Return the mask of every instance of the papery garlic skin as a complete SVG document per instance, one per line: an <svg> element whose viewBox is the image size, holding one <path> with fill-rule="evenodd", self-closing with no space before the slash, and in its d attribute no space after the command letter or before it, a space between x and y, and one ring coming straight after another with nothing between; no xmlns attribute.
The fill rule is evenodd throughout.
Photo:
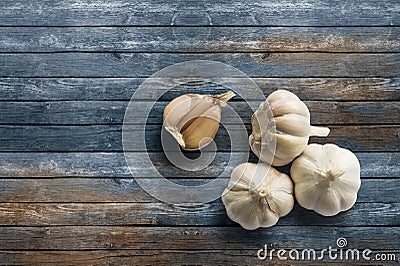
<svg viewBox="0 0 400 266"><path fill-rule="evenodd" d="M290 172L295 185L295 195L298 202L301 206L307 209L313 210L322 215L327 216L332 216L349 209L355 204L358 191L361 185L360 172L360 165L356 156L350 151L333 144L327 144L323 145L315 144L310 144L305 150L293 163Z"/></svg>
<svg viewBox="0 0 400 266"><path fill-rule="evenodd" d="M237 222L244 228L248 230L253 230L262 227L269 227L274 225L278 222L279 218L288 214L293 208L294 203L293 188L293 184L288 175L281 173L275 169L263 163L256 164L252 163L243 163L235 168L232 173L229 183L222 196L222 200L225 206L228 215L231 220Z"/></svg>
<svg viewBox="0 0 400 266"><path fill-rule="evenodd" d="M176 98L165 107L163 116L164 120L163 126L177 141L185 150L197 150L202 148L211 143L218 130L221 117L221 107L225 106L227 101L236 95L231 91L228 92L214 96L210 95L190 94L185 94Z"/></svg>
<svg viewBox="0 0 400 266"><path fill-rule="evenodd" d="M249 138L249 142L252 150L261 161L277 166L282 166L287 164L303 152L307 145L310 136L317 136L324 137L328 135L330 131L329 128L310 126L310 114L306 105L294 94L286 90L278 90L269 95L265 102L261 103L258 109L252 116L252 133ZM274 138L275 143L275 152L270 146L271 138Z"/></svg>

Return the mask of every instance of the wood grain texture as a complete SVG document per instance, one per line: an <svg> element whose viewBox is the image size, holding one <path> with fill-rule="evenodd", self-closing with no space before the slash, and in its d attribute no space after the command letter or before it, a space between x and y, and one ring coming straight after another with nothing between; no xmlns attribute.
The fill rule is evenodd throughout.
<svg viewBox="0 0 400 266"><path fill-rule="evenodd" d="M112 124L122 124L125 117L129 123L140 124L162 124L163 111L168 102L161 102L155 103L147 101L140 102L140 101L135 102L135 117L129 120L129 116L125 116L125 112L128 105L127 101L42 101L40 102L0 102L0 124L19 125L29 124L42 125L50 125L54 124L63 125L89 125ZM361 124L365 125L372 124L396 124L400 123L400 101L386 102L351 102L319 101L304 101L311 113L311 123L315 125L328 124L332 125L339 124ZM250 124L253 112L249 105L245 102L232 102L228 103L240 116L243 120L239 120L222 109L223 124ZM256 106L262 101L250 103L252 106ZM147 108L152 111L150 113L146 112Z"/></svg>
<svg viewBox="0 0 400 266"><path fill-rule="evenodd" d="M160 250L164 249L195 250L251 250L257 251L266 244L275 248L310 248L321 249L336 246L336 238L341 237L346 237L348 244L347 248L354 248L363 249L368 248L378 250L397 250L399 243L399 230L395 227L348 227L326 226L277 226L269 228L264 228L254 231L248 231L240 227L170 227L116 226L59 226L45 227L2 227L0 234L2 238L0 246L4 250L36 250L41 249L64 250L99 249L115 250L120 249L155 249Z"/></svg>
<svg viewBox="0 0 400 266"><path fill-rule="evenodd" d="M132 175L127 167L123 153L107 152L83 152L79 153L75 152L61 153L31 152L23 153L19 152L15 153L4 152L0 154L0 176L7 178L21 178L28 177L32 178L49 177L112 177L131 178L132 176L139 177L148 177L155 174L147 168L143 168L146 153L133 153L137 159L131 169ZM217 154L215 159L211 165L200 171L186 171L172 166L163 153L156 153L149 153L152 162L164 177L175 178L198 178L202 179L210 177L214 178L220 174L231 156L232 163L238 165L244 154L234 152L228 153L221 152ZM361 176L366 178L369 177L378 177L387 178L400 176L400 152L357 152L355 153L361 164ZM257 161L255 155L250 155L249 161L253 162ZM289 168L283 168L282 171L287 172Z"/></svg>
<svg viewBox="0 0 400 266"><path fill-rule="evenodd" d="M0 52L58 52L85 51L89 52L114 51L141 52L289 52L307 51L330 52L400 52L400 28L396 27L292 27L144 27L61 27L28 27L24 28L16 27L0 27Z"/></svg>
<svg viewBox="0 0 400 266"><path fill-rule="evenodd" d="M62 203L83 203L87 202L116 203L120 202L131 203L137 202L146 203L159 202L143 190L133 178L67 178L25 179L2 179L0 182L0 202L5 203L19 202L28 203L42 202L47 203L55 202ZM367 179L362 176L362 185L358 194L357 203L395 203L400 185L400 179L395 178L391 179ZM198 186L210 181L210 179L173 179L172 182L188 186Z"/></svg>
<svg viewBox="0 0 400 266"><path fill-rule="evenodd" d="M391 0L375 1L303 0L239 1L219 0L211 2L182 0L175 1L77 0L3 0L0 4L0 265L317 265L321 262L299 261L259 261L255 253L266 244L272 248L325 248L336 245L337 238L345 237L348 242L347 248L372 249L374 253L393 253L397 258L386 265L397 265L400 260L400 205L397 194L400 188L400 11L400 2ZM146 163L146 155L161 174L179 184L200 185L221 174L226 166L229 174L233 167L244 161L256 162L258 158L241 150L230 152L229 135L221 129L216 139L219 151L210 166L196 172L181 170L171 164L161 150L159 142L162 110L168 101L186 92L219 93L228 88L208 84L182 85L182 79L175 80L177 86L163 96L150 113L146 130L147 153L143 147L132 153L132 168L128 169L122 150L121 126L128 101L146 77L169 65L195 59L216 60L236 67L253 77L266 97L275 89L287 89L297 94L310 107L312 124L331 126L331 135L327 138L312 138L310 142L324 143L332 142L354 151L360 162L362 182L357 201L352 209L333 217L324 217L295 205L294 210L274 227L248 232L228 218L222 200L191 207L160 202L146 193L132 176L139 178L154 177L154 173ZM142 109L155 99L164 80L154 81L154 91L145 91L138 102L131 141L138 148L140 127L146 116ZM239 96L230 103L241 115L249 133L251 111ZM226 114L224 122L238 132L238 123ZM351 265L377 265L376 261L351 261ZM277 169L289 173L290 165ZM342 265L346 262L328 261L332 265ZM199 153L185 153L194 159ZM250 94L248 100L261 100Z"/></svg>
<svg viewBox="0 0 400 266"><path fill-rule="evenodd" d="M290 261L280 260L274 255L271 261L269 258L263 261L257 258L257 249L225 250L175 250L169 249L167 250L101 250L79 251L49 251L45 250L41 251L36 251L32 250L26 251L0 251L0 256L4 264L11 265L104 265L111 266L124 265L189 265L238 265L238 261L242 266L263 265L269 263L273 263L273 265L297 265L320 266L322 261ZM377 254L395 254L398 259L400 251L396 250L374 250L371 254L370 258L375 258ZM347 262L338 260L332 261L326 256L323 261L324 265L341 266ZM376 261L352 261L351 265L357 266L372 265L376 265ZM385 265L396 264L398 260L385 262ZM319 249L318 254L321 254Z"/></svg>
<svg viewBox="0 0 400 266"><path fill-rule="evenodd" d="M122 151L122 126L118 125L62 126L24 126L2 125L0 128L0 151L41 151L39 152L52 151ZM394 152L399 151L400 147L400 125L342 126L330 125L331 133L327 138L311 137L309 141L320 143L333 143L356 152L371 151L390 151ZM125 128L127 136L128 151L151 152L157 152L162 151L161 140L161 129L162 125L147 125L144 138L143 133L144 125L130 125ZM220 128L214 140L217 144L218 151L238 151L245 151L249 149L247 139L237 139L240 133L246 134L240 125L230 125L231 130L229 134L224 128ZM231 146L230 135L235 141L235 146ZM251 134L251 127L247 125L247 134ZM143 147L145 141L146 148Z"/></svg>
<svg viewBox="0 0 400 266"><path fill-rule="evenodd" d="M134 78L0 78L0 101L78 101L129 100L140 85L146 79ZM389 100L400 101L400 78L393 78L253 78L266 97L277 89L288 89L304 100L313 101L319 100L328 101L385 101ZM206 93L215 94L222 93L225 89L207 84L193 86L180 86L176 88L171 88L168 93L162 96L161 100L170 100L184 93ZM149 99L156 99L154 95L160 94L161 81L154 80L154 92L143 93L138 99L144 100ZM257 100L256 95L249 95L248 100Z"/></svg>
<svg viewBox="0 0 400 266"><path fill-rule="evenodd" d="M179 225L196 226L222 226L236 224L228 218L224 205L220 199L214 202L195 206L174 205L161 202L145 203L32 203L0 203L0 225L28 226L59 225L123 225L127 226L142 225L173 226ZM279 220L278 225L303 226L334 226L400 226L398 215L400 211L400 203L356 203L350 210L332 217L325 217L296 205L294 209L285 217Z"/></svg>
<svg viewBox="0 0 400 266"><path fill-rule="evenodd" d="M59 25L66 26L89 25L93 26L118 25L170 25L174 18L175 25L209 25L211 20L213 25L278 25L293 26L297 25L314 26L351 26L366 25L370 26L377 25L400 25L400 19L398 11L400 5L395 1L366 1L356 0L348 3L337 0L333 1L323 0L325 1L309 0L294 3L288 0L283 1L275 0L266 2L260 1L230 1L222 0L210 2L176 1L165 1L161 2L116 0L108 1L78 1L73 0L61 1L40 1L36 0L27 5L23 0L15 1L2 1L1 6L2 12L0 17L1 25L41 25L48 26Z"/></svg>
<svg viewBox="0 0 400 266"><path fill-rule="evenodd" d="M74 52L71 53L0 54L0 77L147 77L160 70L173 64L191 60L210 60L222 62L237 68L253 77L398 77L400 73L398 66L400 62L400 53L386 53L382 54L372 53L368 54L336 53L251 53L206 53L202 54L154 53L121 53L117 52L105 53L90 53Z"/></svg>

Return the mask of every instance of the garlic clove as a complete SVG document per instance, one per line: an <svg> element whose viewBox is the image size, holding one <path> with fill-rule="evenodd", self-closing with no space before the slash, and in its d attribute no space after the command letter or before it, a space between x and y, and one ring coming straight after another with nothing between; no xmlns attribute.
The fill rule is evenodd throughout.
<svg viewBox="0 0 400 266"><path fill-rule="evenodd" d="M281 100L283 100L294 99L299 100L298 96L291 92L287 90L282 89L278 89L269 95L268 98L271 102L277 102Z"/></svg>
<svg viewBox="0 0 400 266"><path fill-rule="evenodd" d="M308 124L308 118L301 115L295 114L286 114L286 115L275 117L275 122L276 128L278 128L287 134L304 137L304 136L308 136L310 132L310 128L306 126L303 126Z"/></svg>
<svg viewBox="0 0 400 266"><path fill-rule="evenodd" d="M181 147L187 150L197 150L202 148L209 144L215 136L218 130L221 117L221 107L225 106L227 101L236 95L231 91L215 96L195 94L187 94L179 96L169 103L164 110L164 121L163 126L175 139Z"/></svg>
<svg viewBox="0 0 400 266"><path fill-rule="evenodd" d="M295 99L291 99L287 100L281 99L281 100L274 102L271 103L270 107L274 115L274 117L277 117L289 114L296 114L309 118L310 116L309 110L305 104L299 100Z"/></svg>
<svg viewBox="0 0 400 266"><path fill-rule="evenodd" d="M221 117L221 109L217 106L213 106L207 110L200 116L192 122L188 124L186 128L182 132L183 140L185 144L185 149L200 149L208 145L214 138L218 130Z"/></svg>

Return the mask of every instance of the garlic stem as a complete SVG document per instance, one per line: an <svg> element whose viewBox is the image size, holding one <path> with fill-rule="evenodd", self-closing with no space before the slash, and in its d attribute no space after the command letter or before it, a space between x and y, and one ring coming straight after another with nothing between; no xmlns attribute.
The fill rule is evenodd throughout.
<svg viewBox="0 0 400 266"><path fill-rule="evenodd" d="M330 129L326 127L310 126L310 132L309 136L313 136L324 137L328 136L330 132Z"/></svg>
<svg viewBox="0 0 400 266"><path fill-rule="evenodd" d="M260 190L258 193L260 197L264 197L267 196L267 192L264 190Z"/></svg>
<svg viewBox="0 0 400 266"><path fill-rule="evenodd" d="M214 96L213 97L226 103L228 101L235 96L237 95L235 93L231 91L227 91L227 92Z"/></svg>

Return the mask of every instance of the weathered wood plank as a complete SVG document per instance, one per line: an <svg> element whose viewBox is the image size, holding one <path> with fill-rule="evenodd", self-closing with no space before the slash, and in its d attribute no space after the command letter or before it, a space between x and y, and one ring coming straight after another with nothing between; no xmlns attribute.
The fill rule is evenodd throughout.
<svg viewBox="0 0 400 266"><path fill-rule="evenodd" d="M252 250L256 252L266 244L275 248L296 248L300 249L309 248L321 249L330 247L336 248L336 238L345 237L348 243L347 248L369 249L380 250L398 249L400 232L397 227L360 227L308 226L301 227L295 226L277 226L250 231L245 230L239 227L144 227L120 226L116 227L104 226L69 226L67 227L2 227L0 233L2 240L0 244L1 249L16 249L20 250L27 249L31 250L40 249L65 250L94 249L155 249L160 250L164 249L195 250L226 250L239 249Z"/></svg>
<svg viewBox="0 0 400 266"><path fill-rule="evenodd" d="M10 178L19 178L28 177L32 178L49 177L115 177L126 178L147 176L151 176L152 172L148 168L144 168L143 157L144 159L147 153L137 153L137 166L131 168L132 176L127 166L123 153L103 153L95 152L89 153L85 152L81 153L44 153L46 152L12 153L7 152L5 153L0 153L0 176ZM214 178L222 172L221 166L227 166L223 163L228 161L232 156L232 163L238 165L242 156L240 153L222 153L217 153L214 163L200 171L185 171L172 166L170 162L166 159L163 153L149 153L150 158L155 166L161 173L164 177L179 178L206 178L210 177ZM400 153L396 152L384 153L375 153L355 152L361 164L361 176L365 178L372 177L383 177L387 178L400 176ZM250 155L250 161L257 162L255 155ZM289 171L285 167L282 171ZM234 170L228 167L227 170Z"/></svg>
<svg viewBox="0 0 400 266"><path fill-rule="evenodd" d="M311 266L330 265L341 266L350 261L352 266L376 265L377 254L395 254L394 262L390 260L383 262L386 266L399 261L400 251L396 250L378 250L374 249L370 255L371 261L362 259L362 249L359 261L350 259L342 261L338 259L334 260L328 258L327 254L322 261L296 260L279 260L275 252L271 260L268 256L264 261L258 259L257 254L258 249L247 249L244 247L239 250L163 250L101 250L79 251L45 251L47 250L37 251L32 250L26 251L0 251L0 257L3 263L9 265L89 265L132 265L133 261L137 265L238 265L238 261L242 265L246 266L255 265L264 265L268 263L273 263L273 265L304 265ZM322 247L317 251L318 257L321 253ZM288 257L289 249L283 256ZM331 246L334 247L334 241ZM308 258L306 253L305 258Z"/></svg>
<svg viewBox="0 0 400 266"><path fill-rule="evenodd" d="M97 178L93 179L85 178L54 178L50 179L0 179L0 202L6 203L17 202L58 202L62 203L75 202L100 202L104 203L109 202L149 202L157 202L157 200L145 192L133 179L113 178ZM362 185L358 194L357 202L362 203L392 203L397 201L397 197L400 186L400 179L362 179ZM174 183L190 186L198 186L210 181L210 179L172 179Z"/></svg>
<svg viewBox="0 0 400 266"><path fill-rule="evenodd" d="M223 0L208 2L178 1L165 1L161 2L116 0L110 1L78 1L73 0L61 1L32 1L28 4L22 0L16 1L1 1L2 12L0 17L1 25L52 25L72 26L81 25L101 26L106 25L170 25L173 20L176 25L209 25L211 21L213 25L303 25L322 26L395 25L400 25L399 4L395 1L365 1L357 0L350 3L337 0L333 1L324 0L324 1L309 0L295 3L289 0L281 1L277 0L265 2L261 1L248 1L234 2Z"/></svg>
<svg viewBox="0 0 400 266"><path fill-rule="evenodd" d="M96 52L107 51L152 52L280 52L295 51L344 52L400 52L400 28L394 27L374 27L326 28L296 27L292 28L284 27L160 27L103 27L99 28L87 27L58 28L36 27L28 27L24 28L16 27L0 27L0 52L43 52L86 51Z"/></svg>
<svg viewBox="0 0 400 266"><path fill-rule="evenodd" d="M400 150L400 140L399 142L400 134L400 127L394 126L395 127L387 126L330 126L331 132L328 138L321 138L311 137L309 142L322 143L320 144L330 143L334 143L340 146L344 147L353 151L357 151L363 149L369 150L367 147L375 147L370 150L378 151L381 149L378 146L382 145L381 148L396 152ZM391 139L390 141L386 141L386 139ZM377 134L374 136L369 134ZM360 149L358 148L360 145Z"/></svg>
<svg viewBox="0 0 400 266"><path fill-rule="evenodd" d="M0 128L0 151L122 151L122 126L118 125L64 126L22 126L2 125ZM400 150L399 134L400 130L400 125L364 126L355 126L348 125L344 126L330 126L331 132L327 138L318 138L314 137L310 138L310 142L324 143L331 142L357 152L362 151L391 151L395 152ZM145 136L147 151L157 152L162 150L161 141L161 129L162 125L146 125ZM130 125L125 129L128 134L130 151L146 151L142 148L143 144L143 126L139 125ZM221 127L216 136L215 141L217 145L218 151L231 151L231 141L227 130ZM234 151L242 151L248 148L247 139L238 139L239 133L242 127L238 125L231 125L231 135L237 145ZM251 133L251 127L247 126L248 135Z"/></svg>
<svg viewBox="0 0 400 266"><path fill-rule="evenodd" d="M73 100L77 101L88 100L129 100L140 85L146 79L134 78L0 78L0 100L8 101L57 100ZM296 93L302 100L326 100L357 101L369 101L400 100L400 78L253 78L263 92L266 97L271 93L277 89L286 89ZM161 100L170 100L185 92L196 93L209 93L216 94L221 93L226 89L216 86L211 86L208 84L199 84L195 86L181 86L177 89L173 88L166 94L162 96ZM162 79L158 82L154 79L154 91L144 92L140 99L155 99L154 95L158 95ZM246 100L253 100L257 99L256 95L251 96Z"/></svg>
<svg viewBox="0 0 400 266"><path fill-rule="evenodd" d="M75 53L0 54L0 77L148 77L159 70L176 63L197 59L219 61L238 68L253 77L378 77L395 77L400 75L400 53L369 54L335 53L214 53L201 54L156 53L85 53L73 52Z"/></svg>
<svg viewBox="0 0 400 266"><path fill-rule="evenodd" d="M219 226L236 224L227 217L224 205L220 199L211 203L203 204L191 207L180 205L174 205L161 202L143 203L0 203L0 225L4 226L73 225L141 225L174 226L178 225L195 226ZM289 215L279 220L278 225L319 226L391 226L400 226L398 215L400 211L400 203L356 203L350 210L332 217L325 217L296 205ZM400 187L397 182L397 190ZM5 247L0 245L0 249Z"/></svg>
<svg viewBox="0 0 400 266"><path fill-rule="evenodd" d="M49 125L53 124L66 125L122 124L124 119L125 113L128 103L127 101L54 101L46 102L0 102L0 124L10 124L15 125L34 124ZM310 110L311 116L311 123L316 125L323 124L394 124L400 123L400 101L390 102L348 102L304 101ZM147 120L147 124L161 124L163 111L168 102L157 102L153 107L153 102L136 102L137 110L135 113L135 119L130 120L136 124L144 124ZM250 124L251 118L253 112L248 104L244 102L232 102L229 103L241 117L242 121L231 115L227 112L222 113L224 124ZM257 106L259 102L255 102L251 105ZM148 115L145 110L152 110Z"/></svg>

